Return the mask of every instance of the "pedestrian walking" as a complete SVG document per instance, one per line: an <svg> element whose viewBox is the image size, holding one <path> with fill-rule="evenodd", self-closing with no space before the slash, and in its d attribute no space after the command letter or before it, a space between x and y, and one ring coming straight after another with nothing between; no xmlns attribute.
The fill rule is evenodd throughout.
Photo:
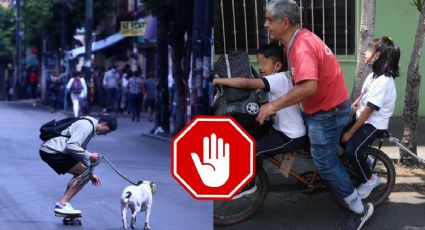
<svg viewBox="0 0 425 230"><path fill-rule="evenodd" d="M66 88L70 93L71 101L72 99L74 117L78 117L79 115L80 106L82 101L86 99L87 93L87 85L85 80L82 76L81 78L79 72L75 72L73 78L71 78L67 84Z"/></svg>
<svg viewBox="0 0 425 230"><path fill-rule="evenodd" d="M140 112L142 97L142 92L141 92L143 81L138 71L134 72L131 72L131 76L129 79L128 87L129 89L130 109L132 116L132 121L138 120L136 121L139 122L140 120Z"/></svg>

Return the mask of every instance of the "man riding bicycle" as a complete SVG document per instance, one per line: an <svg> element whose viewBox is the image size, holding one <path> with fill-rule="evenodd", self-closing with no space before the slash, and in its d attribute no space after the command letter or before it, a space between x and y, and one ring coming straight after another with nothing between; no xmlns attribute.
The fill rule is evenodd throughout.
<svg viewBox="0 0 425 230"><path fill-rule="evenodd" d="M315 166L323 179L327 181L338 197L343 198L353 214L345 224L343 229L360 229L373 213L373 205L370 203L363 205L344 166L338 156L339 141L344 127L349 123L351 111L350 102L348 98L348 91L346 87L342 70L335 56L322 40L313 33L301 27L300 22L299 8L296 2L292 0L272 0L267 4L266 21L264 25L268 30L271 38L280 41L286 48L288 59L288 76L292 76L295 85L288 93L261 107L257 120L262 124L267 117L282 109L295 104L302 103L304 119L308 130L308 134L311 144L311 152Z"/></svg>

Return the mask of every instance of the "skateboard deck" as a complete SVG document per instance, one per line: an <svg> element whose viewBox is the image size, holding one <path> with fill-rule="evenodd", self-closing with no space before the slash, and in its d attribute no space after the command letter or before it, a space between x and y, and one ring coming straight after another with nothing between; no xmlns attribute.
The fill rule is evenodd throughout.
<svg viewBox="0 0 425 230"><path fill-rule="evenodd" d="M81 214L64 214L55 212L55 216L59 217L63 217L63 224L66 225L82 225L82 218Z"/></svg>

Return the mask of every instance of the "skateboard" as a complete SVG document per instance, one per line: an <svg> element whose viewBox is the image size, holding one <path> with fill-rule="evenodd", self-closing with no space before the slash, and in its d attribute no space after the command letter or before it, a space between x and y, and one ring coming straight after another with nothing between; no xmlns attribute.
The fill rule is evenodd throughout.
<svg viewBox="0 0 425 230"><path fill-rule="evenodd" d="M63 217L63 224L66 225L82 225L82 218L81 214L66 214L56 213L55 211L55 216L59 217Z"/></svg>

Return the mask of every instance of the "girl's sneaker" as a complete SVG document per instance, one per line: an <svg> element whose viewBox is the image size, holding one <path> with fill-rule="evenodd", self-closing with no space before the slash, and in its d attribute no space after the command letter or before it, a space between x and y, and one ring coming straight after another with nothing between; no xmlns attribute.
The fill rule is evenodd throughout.
<svg viewBox="0 0 425 230"><path fill-rule="evenodd" d="M375 172L368 181L364 183L357 187L358 196L362 199L363 199L367 198L370 194L372 190L380 185L380 179L379 177Z"/></svg>

